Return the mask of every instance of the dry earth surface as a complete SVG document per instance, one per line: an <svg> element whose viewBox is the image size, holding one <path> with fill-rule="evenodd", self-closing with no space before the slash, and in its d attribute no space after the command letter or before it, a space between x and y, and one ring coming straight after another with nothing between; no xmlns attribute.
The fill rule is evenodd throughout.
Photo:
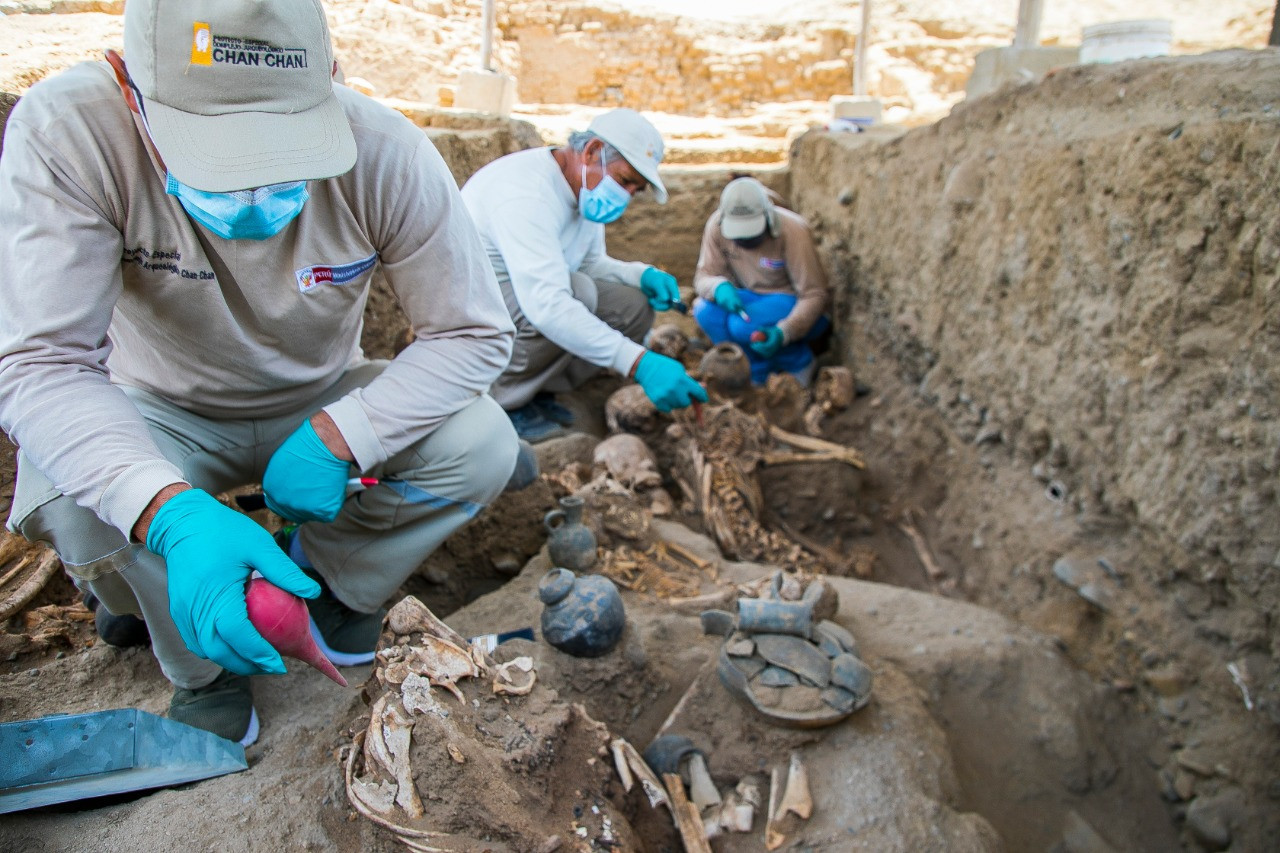
<svg viewBox="0 0 1280 853"><path fill-rule="evenodd" d="M1277 374L1273 356L1280 343L1280 55L1274 49L1071 69L960 107L921 129L799 136L786 163L763 167L826 105L722 106L655 115L691 164L668 170L669 206L640 202L609 234L614 255L659 263L689 282L701 226L733 168L749 168L813 222L835 288L836 360L851 367L870 391L823 425L823 437L860 449L868 469L792 465L762 471L767 519L865 569L876 583L840 578L841 613L878 677L873 704L834 729L798 734L751 718L702 667L716 649L692 616L628 592L629 631L620 649L598 661L576 661L538 644L511 644L534 656L547 693L528 720L575 701L593 718L642 747L668 720L704 747L721 787L801 752L811 764L817 808L811 821L787 823L790 849L1269 850L1280 847L1280 647ZM337 756L368 706L360 690L342 691L310 671L259 680L254 691L265 726L246 773L132 799L0 818L0 847L25 850L398 849L398 842L349 808ZM432 135L460 181L490 158L539 141L535 129L438 108L479 23L473 5L330 3L335 35L348 74L365 77ZM70 585L58 577L0 635L0 721L121 706L163 712L170 692L149 653L98 644ZM406 586L466 634L536 625L535 583L545 568L541 519L564 487L546 479L502 501L442 548ZM492 834L492 849L593 849L570 829L594 806L617 818L645 850L677 849L674 834L575 748L548 755L565 782L526 838L503 838L485 812L499 778L461 772L424 744L418 787L451 795L433 818ZM922 120L957 101L936 68L1008 39L1011 27L994 3L877 5L878 33L935 50L933 71L901 51L930 83L901 105ZM118 8L101 2L101 12L0 18L0 88L20 92L37 79L119 40ZM820 45L856 34L855 9L799 5L784 16L742 2L715 21L672 16L666 37L687 60L696 38ZM640 9L559 4L556 23L536 24L547 5L517 4L507 10L497 60L524 80L530 52L605 36L590 21L636 30ZM1260 44L1271 21L1266 4L1178 4L1177 49ZM544 471L586 461L600 433L607 380L571 400L588 432L541 447ZM1094 19L1170 14L1153 4L1093 4L1069 19L1063 3L1046 10L1045 39L1066 42ZM371 298L365 343L372 355L393 353L403 322L384 290ZM523 104L546 139L586 122L591 109ZM662 534L718 560L712 543L672 522ZM1091 602L1053 573L1061 559L1088 575ZM522 719L521 699L484 700L485 713ZM769 568L725 561L722 581L749 579ZM759 833L716 843L719 850L762 850ZM757 140L739 158L716 155L744 131ZM0 463L0 508L7 511L13 466ZM578 89L571 98L592 109L609 105ZM657 4L645 27L668 20Z"/></svg>

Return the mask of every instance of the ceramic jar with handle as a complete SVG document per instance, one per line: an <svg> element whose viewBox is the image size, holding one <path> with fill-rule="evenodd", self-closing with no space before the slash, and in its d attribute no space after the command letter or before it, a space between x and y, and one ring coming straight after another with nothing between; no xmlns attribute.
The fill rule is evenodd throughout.
<svg viewBox="0 0 1280 853"><path fill-rule="evenodd" d="M597 556L597 544L594 532L582 521L585 504L583 498L571 495L560 499L560 508L548 512L544 518L544 526L548 533L548 551L552 566L565 568L575 572L582 572L594 566Z"/></svg>

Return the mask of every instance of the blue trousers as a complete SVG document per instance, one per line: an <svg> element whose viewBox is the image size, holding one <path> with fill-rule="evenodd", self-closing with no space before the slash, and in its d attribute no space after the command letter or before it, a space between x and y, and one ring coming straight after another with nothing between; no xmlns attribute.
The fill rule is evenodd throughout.
<svg viewBox="0 0 1280 853"><path fill-rule="evenodd" d="M714 302L701 299L696 300L693 309L694 318L710 339L713 345L728 341L738 344L744 351L751 365L752 381L762 385L772 372L797 372L807 368L814 357L809 344L825 332L830 324L828 317L822 316L802 339L785 345L771 359L765 359L751 348L750 334L766 326L775 325L792 311L797 300L793 294L759 294L743 288L735 288L743 302L749 323L737 315L726 311Z"/></svg>

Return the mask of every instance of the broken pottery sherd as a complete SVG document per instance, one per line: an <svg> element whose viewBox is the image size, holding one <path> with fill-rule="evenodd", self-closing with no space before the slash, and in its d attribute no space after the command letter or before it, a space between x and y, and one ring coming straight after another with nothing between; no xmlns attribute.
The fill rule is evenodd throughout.
<svg viewBox="0 0 1280 853"><path fill-rule="evenodd" d="M842 626L829 620L823 620L815 626L813 639L819 642L819 647L824 653L833 658L842 653L847 653L858 655L858 647L856 641L851 632Z"/></svg>
<svg viewBox="0 0 1280 853"><path fill-rule="evenodd" d="M754 680L765 687L791 687L799 684L799 678L794 672L774 666L766 666Z"/></svg>
<svg viewBox="0 0 1280 853"><path fill-rule="evenodd" d="M758 652L769 664L789 670L816 687L826 687L831 681L831 660L811 643L801 638L787 635L773 634L760 634L755 636Z"/></svg>
<svg viewBox="0 0 1280 853"><path fill-rule="evenodd" d="M843 688L832 686L822 691L821 698L829 706L842 713L852 713L856 708L856 697L851 693Z"/></svg>
<svg viewBox="0 0 1280 853"><path fill-rule="evenodd" d="M753 656L751 657L739 657L733 659L733 664L742 674L748 680L752 679L769 666L764 660L758 657Z"/></svg>
<svg viewBox="0 0 1280 853"><path fill-rule="evenodd" d="M679 773L683 762L690 754L698 752L697 748L687 736L675 734L666 734L655 738L643 751L642 756L650 768L658 775Z"/></svg>
<svg viewBox="0 0 1280 853"><path fill-rule="evenodd" d="M747 630L741 623L741 615L713 609L700 614L704 633L724 637L716 670L726 688L772 722L803 728L826 726L838 722L868 703L871 689L871 672L856 655L857 645L851 633L841 625L825 619L812 626L813 639L791 634ZM776 597L765 600L775 605L811 605L823 591L820 584L810 601L786 602ZM833 662L838 660L840 685L833 683ZM769 591L777 596L779 584Z"/></svg>
<svg viewBox="0 0 1280 853"><path fill-rule="evenodd" d="M758 632L793 635L807 639L811 634L811 608L807 603L799 601L789 601L767 598L744 598L738 598L738 629L748 632Z"/></svg>
<svg viewBox="0 0 1280 853"><path fill-rule="evenodd" d="M844 654L832 659L830 668L831 683L850 692L855 698L855 709L861 707L869 700L874 678L872 670L860 659L850 654Z"/></svg>

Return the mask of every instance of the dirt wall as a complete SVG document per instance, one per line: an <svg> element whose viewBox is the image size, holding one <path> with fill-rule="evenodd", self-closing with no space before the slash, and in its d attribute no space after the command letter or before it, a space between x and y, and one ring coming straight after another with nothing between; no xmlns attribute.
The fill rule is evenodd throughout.
<svg viewBox="0 0 1280 853"><path fill-rule="evenodd" d="M793 146L792 200L814 223L835 279L848 282L837 298L840 326L847 337L863 322L889 341L909 378L967 441L1005 443L1028 475L1059 486L1077 519L1119 521L1146 533L1156 549L1138 570L1153 588L1188 579L1227 622L1265 626L1229 652L1270 655L1268 689L1274 691L1280 597L1280 516L1275 495L1280 456L1280 211L1280 51L1226 51L1202 56L1066 69L1039 85L1016 88L959 107L948 119L886 142L859 135L810 133Z"/></svg>

